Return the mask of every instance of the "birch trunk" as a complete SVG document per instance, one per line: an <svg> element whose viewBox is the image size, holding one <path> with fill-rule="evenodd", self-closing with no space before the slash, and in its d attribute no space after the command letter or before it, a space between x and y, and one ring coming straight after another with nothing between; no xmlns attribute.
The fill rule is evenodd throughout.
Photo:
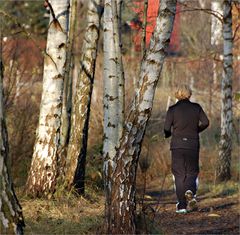
<svg viewBox="0 0 240 235"><path fill-rule="evenodd" d="M136 176L137 166L143 138L148 120L151 114L155 89L160 76L161 71L166 54L166 50L169 44L171 33L173 28L174 18L176 10L176 0L162 0L154 33L151 39L149 48L147 51L141 66L141 70L139 86L136 92L132 107L126 121L126 123L122 138L120 142L120 146L114 158L115 165L114 165L111 184L112 186L112 192L111 204L105 204L110 207L105 210L109 212L108 217L108 221L110 221L107 232L110 234L135 234L135 214L136 204L135 200L136 188Z"/></svg>
<svg viewBox="0 0 240 235"><path fill-rule="evenodd" d="M58 160L58 150L60 139L61 115L62 108L63 86L66 58L66 49L68 30L69 0L51 0L52 14L50 18L50 25L49 25L46 51L47 55L45 57L44 64L43 87L39 121L32 161L27 182L27 193L33 196L50 196L55 190L58 168L57 164Z"/></svg>
<svg viewBox="0 0 240 235"><path fill-rule="evenodd" d="M223 12L222 7L222 0L221 1L217 0L219 1L212 1L211 4L211 9L214 14L215 15L211 15L211 46L212 44L214 50L216 50L216 53L219 53L220 46L222 43L222 22L218 19L220 18L221 20ZM213 86L217 83L219 75L218 72L217 68L217 64L215 60L213 60L212 63L212 75L209 80L209 109L208 111L210 119L212 116L212 96L214 87ZM215 17L218 16L219 18Z"/></svg>
<svg viewBox="0 0 240 235"><path fill-rule="evenodd" d="M118 138L120 139L122 135L123 129L124 120L125 100L125 84L124 71L122 59L122 54L121 33L121 11L122 1L120 0L111 0L111 4L113 16L113 35L116 53L116 61L115 61L117 69L117 73L116 75L119 82L118 86L119 86L118 90L119 112L118 133Z"/></svg>
<svg viewBox="0 0 240 235"><path fill-rule="evenodd" d="M103 154L104 162L103 167L104 179L104 183L106 198L106 208L105 206L106 223L107 227L110 223L107 215L112 212L108 210L110 210L112 186L111 184L112 170L114 167L114 163L113 159L116 153L116 149L119 145L119 139L122 134L123 118L123 105L124 83L121 84L121 80L123 77L123 69L121 57L121 52L119 46L120 40L118 16L117 13L118 12L116 0L105 0L104 9L103 29L104 33L103 43L104 57L104 71L103 75L104 79L104 95L103 99L104 103L104 127Z"/></svg>
<svg viewBox="0 0 240 235"><path fill-rule="evenodd" d="M215 15L212 15L211 16L211 45L214 45L212 46L217 47L222 41L222 24L220 20L215 16L216 15L219 16L221 19L222 17L223 12L222 9L222 0L215 0L211 2L211 9L212 11Z"/></svg>
<svg viewBox="0 0 240 235"><path fill-rule="evenodd" d="M63 102L61 118L60 140L59 157L59 166L60 172L64 171L65 164L66 162L67 148L69 140L70 128L71 109L72 103L72 86L73 68L72 66L74 61L73 60L73 47L75 34L76 24L77 4L77 0L71 0L70 3L70 17L69 30L67 50L65 68L64 80L63 97ZM61 184L63 180L62 177L64 175L60 175L59 178L59 183Z"/></svg>
<svg viewBox="0 0 240 235"><path fill-rule="evenodd" d="M214 47L214 49L218 49L220 45L222 42L222 23L215 15L211 15L211 45L215 46ZM211 4L211 9L213 12L215 14L221 18L222 18L223 11L222 8L222 1L212 1ZM217 82L218 75L217 70L217 64L213 59L213 83L216 84ZM211 87L210 89L212 89Z"/></svg>
<svg viewBox="0 0 240 235"><path fill-rule="evenodd" d="M76 85L77 87L75 95L72 109L70 139L68 147L65 171L65 178L67 187L70 188L73 186L77 189L79 193L84 193L85 164L86 159L87 147L88 131L90 111L91 98L93 87L95 68L97 53L99 35L100 21L102 13L102 0L89 0L88 11L87 15L88 19L88 22L84 39L81 59L80 64L79 78Z"/></svg>
<svg viewBox="0 0 240 235"><path fill-rule="evenodd" d="M142 32L142 46L141 44L142 48L141 47L142 51L141 49L142 52L142 59L146 51L146 35L147 19L148 4L148 0L144 0L144 8L143 17Z"/></svg>
<svg viewBox="0 0 240 235"><path fill-rule="evenodd" d="M222 90L221 101L221 134L219 150L219 161L217 173L217 181L223 181L231 179L231 170L230 172L231 164L232 138L232 79L233 67L232 69L233 59L232 51L233 47L232 20L232 0L224 0L223 7L223 38L224 42L223 47L224 54L223 63L223 74L221 92Z"/></svg>
<svg viewBox="0 0 240 235"><path fill-rule="evenodd" d="M20 205L15 194L9 172L9 164L7 164L8 158L8 138L6 125L5 120L3 104L3 74L2 51L2 36L0 36L1 43L0 54L0 234L16 234L20 235L23 234L24 223L21 206ZM2 31L0 28L0 35Z"/></svg>

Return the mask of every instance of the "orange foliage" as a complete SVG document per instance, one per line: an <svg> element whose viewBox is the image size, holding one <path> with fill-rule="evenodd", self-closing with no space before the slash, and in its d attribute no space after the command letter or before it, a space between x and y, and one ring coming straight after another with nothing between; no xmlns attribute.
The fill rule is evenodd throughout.
<svg viewBox="0 0 240 235"><path fill-rule="evenodd" d="M143 0L136 0L134 3L133 11L136 13L138 18L132 21L130 27L131 25L131 28L137 31L135 35L133 40L135 45L135 50L140 50L141 46L142 29L141 28L142 22L143 20L144 2ZM159 0L148 0L147 22L146 31L146 46L148 46L150 41L151 36L154 30L156 24L156 20L158 12L159 4ZM174 52L178 52L179 50L179 30L180 14L178 13L180 10L180 6L178 3L177 8L177 13L175 18L174 29L172 33L170 45L170 51Z"/></svg>

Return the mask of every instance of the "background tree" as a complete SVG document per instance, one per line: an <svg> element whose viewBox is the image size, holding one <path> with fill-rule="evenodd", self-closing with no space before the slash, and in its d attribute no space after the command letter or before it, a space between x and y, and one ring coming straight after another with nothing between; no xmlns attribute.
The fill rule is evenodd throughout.
<svg viewBox="0 0 240 235"><path fill-rule="evenodd" d="M9 156L7 127L6 127L4 111L3 92L3 73L4 67L3 69L2 52L2 21L0 20L1 25L0 28L0 151L0 210L0 233L3 234L19 234L17 235L23 234L23 229L25 225L22 213L22 209L18 201L14 191L13 186L12 180L10 176L9 163Z"/></svg>
<svg viewBox="0 0 240 235"><path fill-rule="evenodd" d="M72 109L70 138L67 152L67 156L65 170L65 179L67 187L70 188L73 186L77 189L79 193L84 193L85 167L87 149L88 131L89 127L90 107L95 71L95 67L97 55L98 44L100 25L100 21L103 10L102 7L102 0L89 0L88 4L87 21L87 25L83 43L82 54L80 60L80 69L76 87L75 95L73 99L74 101Z"/></svg>
<svg viewBox="0 0 240 235"><path fill-rule="evenodd" d="M63 96L63 100L61 116L60 138L59 157L58 162L59 160L59 168L60 172L63 172L65 167L68 143L69 142L71 113L72 105L72 91L73 71L73 67L74 61L73 50L75 42L76 32L77 9L78 5L77 0L70 0L70 12L69 31L67 47L64 78ZM61 184L63 180L64 175L60 173L59 178L59 183Z"/></svg>
<svg viewBox="0 0 240 235"><path fill-rule="evenodd" d="M231 163L232 141L232 125L233 121L232 106L232 85L233 63L233 56L232 52L233 46L232 21L232 0L224 0L223 5L223 66L223 74L221 92L222 92L221 97L221 136L219 150L219 160L217 172L217 181L223 181L231 179Z"/></svg>
<svg viewBox="0 0 240 235"><path fill-rule="evenodd" d="M58 151L60 139L61 115L62 106L63 86L66 58L66 50L68 30L69 4L69 0L52 0L51 4L46 0L46 1L51 13L46 50L46 54L44 62L43 87L39 121L36 138L32 161L27 182L27 193L35 196L50 195L55 191L56 181L58 170Z"/></svg>
<svg viewBox="0 0 240 235"><path fill-rule="evenodd" d="M146 36L147 20L148 4L148 0L144 0L143 18L142 27L142 41L141 46L142 56L144 56L146 49Z"/></svg>
<svg viewBox="0 0 240 235"><path fill-rule="evenodd" d="M150 44L142 63L141 68L139 87L136 92L130 111L125 123L126 123L120 145L114 158L114 165L111 182L112 192L110 202L106 203L107 221L111 223L108 226L108 234L135 234L135 215L136 203L135 199L136 193L136 174L139 156L141 150L141 146L147 123L151 114L153 103L154 94L166 54L166 50L169 44L171 34L173 27L174 19L176 8L176 0L162 0L157 19L156 27L153 35L151 39Z"/></svg>

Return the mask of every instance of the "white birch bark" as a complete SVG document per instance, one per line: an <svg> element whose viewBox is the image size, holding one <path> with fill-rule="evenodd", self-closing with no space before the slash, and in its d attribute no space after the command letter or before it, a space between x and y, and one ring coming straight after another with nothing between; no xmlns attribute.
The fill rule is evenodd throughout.
<svg viewBox="0 0 240 235"><path fill-rule="evenodd" d="M222 18L223 11L222 8L222 0L215 0L211 2L211 10L212 10L215 15L214 15L211 15L211 45L215 46L219 45L222 41L222 24L220 20L215 16L216 15Z"/></svg>
<svg viewBox="0 0 240 235"><path fill-rule="evenodd" d="M3 102L3 73L2 50L2 36L0 36L1 43L0 47L0 234L15 234L19 235L23 234L24 222L22 213L22 209L19 203L15 194L10 176L8 160L8 138L6 125L5 120ZM2 33L2 29L0 29L0 34Z"/></svg>
<svg viewBox="0 0 240 235"><path fill-rule="evenodd" d="M141 145L144 135L146 126L152 111L154 95L157 83L159 79L164 59L166 55L166 50L169 44L171 33L173 28L174 18L176 10L176 0L162 0L160 6L159 14L158 14L155 31L151 39L149 48L147 51L141 66L141 70L139 86L135 93L135 95L130 112L127 118L122 138L120 141L120 145L114 158L115 165L112 176L112 196L110 205L106 204L109 208L105 209L111 214L109 214L106 222L110 221L107 232L110 234L135 234L135 214L136 204L135 200L136 190L136 173L139 156L141 149Z"/></svg>
<svg viewBox="0 0 240 235"><path fill-rule="evenodd" d="M66 55L66 49L68 30L69 4L69 0L53 0L49 1L52 7L53 13L50 18L50 23L48 33L46 51L47 54L44 60L43 87L40 111L40 115L32 161L27 182L27 192L34 196L50 195L55 191L57 172L58 150L60 139L61 116L63 89L63 81L65 69ZM54 20L54 14L56 18Z"/></svg>
<svg viewBox="0 0 240 235"><path fill-rule="evenodd" d="M223 60L223 74L221 92L221 134L219 150L219 162L218 166L217 177L218 181L223 181L227 180L231 178L231 162L232 140L232 120L233 116L232 111L232 89L233 57L232 51L233 49L233 44L232 21L232 0L224 0L223 5L223 41L224 39L223 47L223 51L224 55Z"/></svg>
<svg viewBox="0 0 240 235"><path fill-rule="evenodd" d="M77 0L70 0L70 14L69 31L67 47L67 51L65 67L64 81L63 98L63 102L61 118L61 125L60 138L61 152L65 152L67 145L70 123L69 119L70 119L69 115L70 115L69 111L71 108L71 98L72 90L71 92L72 78L72 60L73 60L72 56L73 52L74 36L76 20L77 2Z"/></svg>
<svg viewBox="0 0 240 235"><path fill-rule="evenodd" d="M78 78L76 86L76 90L72 109L71 124L70 139L67 152L67 156L65 170L65 176L66 186L69 188L73 186L77 189L79 193L84 193L85 162L86 158L87 148L88 131L90 111L91 98L93 87L96 60L97 56L98 43L99 35L100 21L102 13L102 0L89 0L88 5L87 21L87 25L82 49L82 54L80 62L80 69Z"/></svg>
<svg viewBox="0 0 240 235"><path fill-rule="evenodd" d="M211 45L215 47L216 49L222 42L222 23L219 19L220 18L221 20L223 12L222 4L222 0L219 1L212 1L211 4L211 10L213 11L214 15L211 15ZM217 82L217 76L218 78L216 62L214 60L213 63L213 83L216 84ZM216 17L215 15L219 16L219 18Z"/></svg>
<svg viewBox="0 0 240 235"><path fill-rule="evenodd" d="M111 174L111 170L113 167L113 158L116 153L116 148L119 143L119 129L118 131L120 114L119 111L119 82L117 72L117 60L116 47L114 39L114 30L112 6L112 0L105 0L104 7L103 27L104 35L103 41L104 59L104 70L103 74L104 80L104 100L103 98L104 106L104 134L103 147L104 165L105 187L111 187L110 183L110 179L108 178Z"/></svg>
<svg viewBox="0 0 240 235"><path fill-rule="evenodd" d="M104 181L106 200L106 205L107 203L105 214L107 215L110 213L109 208L110 210L112 187L111 183L112 171L114 164L113 159L116 153L116 149L119 144L119 140L122 135L124 118L124 80L122 59L121 55L120 38L119 21L118 15L120 12L120 2L116 0L105 0L104 9L104 19L103 23L104 39L104 78L104 129L103 127L104 135L103 148L104 166L103 164ZM110 220L105 223L110 225ZM109 217L105 216L107 220Z"/></svg>
<svg viewBox="0 0 240 235"><path fill-rule="evenodd" d="M116 53L116 61L115 61L117 69L116 68L117 72L116 74L118 82L118 102L119 100L118 108L119 112L118 131L118 139L120 139L122 135L123 129L124 120L125 100L125 84L124 71L122 59L121 30L121 11L122 1L120 0L111 0L111 4L113 16L113 35Z"/></svg>
<svg viewBox="0 0 240 235"><path fill-rule="evenodd" d="M73 56L73 48L75 36L77 12L77 0L70 0L70 10L69 14L70 16L67 47L64 78L63 93L63 100L61 118L60 140L59 144L60 144L58 152L58 165L59 172L64 172L65 165L66 163L68 143L69 143L71 123L70 125L71 116L72 100L72 96L73 72L74 59ZM59 174L58 181L58 187L62 188L61 186L64 181L64 174Z"/></svg>

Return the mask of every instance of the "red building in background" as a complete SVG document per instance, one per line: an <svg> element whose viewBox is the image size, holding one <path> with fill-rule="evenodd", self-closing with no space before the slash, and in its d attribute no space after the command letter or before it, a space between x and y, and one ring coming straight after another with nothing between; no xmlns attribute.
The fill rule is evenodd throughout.
<svg viewBox="0 0 240 235"><path fill-rule="evenodd" d="M136 50L139 51L141 50L142 30L141 26L142 24L143 18L144 4L144 0L135 0L133 4L133 6L132 10L136 13L136 17L131 21L130 26L132 29L136 31L134 35L133 40L135 47ZM156 24L156 20L158 12L159 6L159 0L148 0L147 22L146 33L146 46L148 46L150 41L151 36L154 30ZM180 21L180 16L179 12L180 10L180 6L181 5L177 4L176 14L175 18L174 27L171 38L169 52L173 54L178 54L180 49L180 37L179 33Z"/></svg>

